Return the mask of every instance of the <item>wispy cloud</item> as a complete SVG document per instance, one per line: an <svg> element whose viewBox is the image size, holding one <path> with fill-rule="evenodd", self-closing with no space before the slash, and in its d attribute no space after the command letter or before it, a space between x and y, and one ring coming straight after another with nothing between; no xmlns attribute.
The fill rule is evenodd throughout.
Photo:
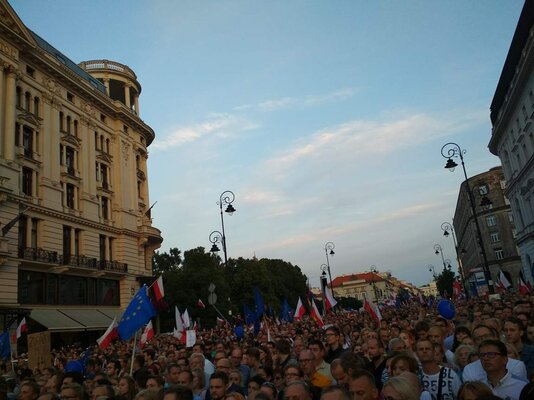
<svg viewBox="0 0 534 400"><path fill-rule="evenodd" d="M271 112L283 109L313 107L329 103L346 100L353 97L357 91L353 88L345 88L330 93L315 95L311 95L300 97L283 97L275 99L270 99L262 101L256 104L247 104L234 107L234 111L258 110L264 112Z"/></svg>
<svg viewBox="0 0 534 400"><path fill-rule="evenodd" d="M185 145L189 143L194 142L207 137L226 137L234 135L237 133L249 130L256 129L258 125L242 117L227 113L210 114L204 121L181 127L176 128L169 133L163 135L151 145L151 149L156 150L167 150Z"/></svg>

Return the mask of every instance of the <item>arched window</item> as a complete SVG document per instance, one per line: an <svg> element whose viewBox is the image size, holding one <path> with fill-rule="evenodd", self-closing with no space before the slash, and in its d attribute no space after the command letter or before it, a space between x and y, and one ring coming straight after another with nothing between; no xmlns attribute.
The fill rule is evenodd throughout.
<svg viewBox="0 0 534 400"><path fill-rule="evenodd" d="M33 114L36 116L40 115L39 114L39 98L37 97L34 98L33 110Z"/></svg>

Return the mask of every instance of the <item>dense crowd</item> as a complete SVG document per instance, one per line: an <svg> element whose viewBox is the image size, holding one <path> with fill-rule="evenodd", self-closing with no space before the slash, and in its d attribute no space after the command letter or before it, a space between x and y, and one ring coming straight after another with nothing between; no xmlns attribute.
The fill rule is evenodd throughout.
<svg viewBox="0 0 534 400"><path fill-rule="evenodd" d="M260 331L255 336L251 327L238 337L235 328L225 324L212 329L198 331L196 344L188 349L173 335L157 335L132 357L133 342L116 341L104 349L94 346L89 356L80 347L70 347L54 350L51 356L52 366L41 371L28 369L24 360L20 359L13 373L3 364L3 377L0 383L0 399L41 400L350 400L435 400L534 399L534 295L524 296L507 295L493 300L479 298L457 301L454 319L446 320L433 308L411 301L398 308L386 307L382 309L382 321L375 321L368 312L340 311L325 316L325 327L319 327L311 318L289 323L264 318Z"/></svg>

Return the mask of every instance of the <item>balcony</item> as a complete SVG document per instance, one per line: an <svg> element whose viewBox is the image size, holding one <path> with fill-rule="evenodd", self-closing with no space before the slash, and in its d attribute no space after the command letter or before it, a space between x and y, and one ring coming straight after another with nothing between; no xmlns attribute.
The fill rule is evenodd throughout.
<svg viewBox="0 0 534 400"><path fill-rule="evenodd" d="M58 264L59 260L58 253L54 251L51 251L40 248L19 247L18 252L18 257L25 260L51 264Z"/></svg>
<svg viewBox="0 0 534 400"><path fill-rule="evenodd" d="M121 263L116 261L104 260L100 260L99 263L99 269L105 271L123 273L127 273L128 271L127 264L125 263Z"/></svg>
<svg viewBox="0 0 534 400"><path fill-rule="evenodd" d="M97 258L88 257L83 255L59 255L59 264L74 267L80 267L84 268L97 269Z"/></svg>

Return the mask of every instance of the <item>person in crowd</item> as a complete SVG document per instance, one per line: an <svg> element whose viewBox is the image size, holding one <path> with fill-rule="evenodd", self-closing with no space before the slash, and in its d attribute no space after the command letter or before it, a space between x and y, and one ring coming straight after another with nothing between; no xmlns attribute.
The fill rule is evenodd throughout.
<svg viewBox="0 0 534 400"><path fill-rule="evenodd" d="M352 397L348 391L343 387L339 385L333 385L324 389L321 393L320 400L352 400Z"/></svg>
<svg viewBox="0 0 534 400"><path fill-rule="evenodd" d="M195 369L190 369L193 376L193 379L191 387L193 394L195 398L205 398L206 392L207 392L205 378L204 370L200 368Z"/></svg>
<svg viewBox="0 0 534 400"><path fill-rule="evenodd" d="M326 362L324 358L325 358L326 350L324 346L323 342L317 339L313 339L308 342L308 349L313 353L315 360L315 367L317 372L326 377L332 380L334 380L330 372L330 364Z"/></svg>
<svg viewBox="0 0 534 400"><path fill-rule="evenodd" d="M398 376L407 371L409 372L416 373L418 372L418 367L417 360L413 357L404 352L393 357L391 361L390 368L390 377Z"/></svg>
<svg viewBox="0 0 534 400"><path fill-rule="evenodd" d="M27 380L21 385L20 390L18 397L19 400L35 400L39 397L40 393L40 387L37 383Z"/></svg>
<svg viewBox="0 0 534 400"><path fill-rule="evenodd" d="M304 373L305 377L311 384L313 386L317 388L322 389L330 385L332 382L329 378L319 373L316 368L316 362L315 357L312 351L305 349L300 352L299 359L299 364L301 368Z"/></svg>
<svg viewBox="0 0 534 400"><path fill-rule="evenodd" d="M401 376L397 376L390 379L385 383L381 393L383 400L419 400L420 396L417 386L415 386L406 378Z"/></svg>
<svg viewBox="0 0 534 400"><path fill-rule="evenodd" d="M373 338L369 338L367 341L367 356L369 360L373 363L374 367L374 374L377 387L381 390L382 384L382 374L386 366L386 361L384 351L384 347L379 339Z"/></svg>
<svg viewBox="0 0 534 400"><path fill-rule="evenodd" d="M136 396L134 400L163 400L163 393L159 391L152 389L142 389Z"/></svg>
<svg viewBox="0 0 534 400"><path fill-rule="evenodd" d="M250 367L244 364L243 363L243 350L237 346L232 349L230 359L233 368L239 370L241 374L241 387L246 388L248 384L248 380L250 379Z"/></svg>
<svg viewBox="0 0 534 400"><path fill-rule="evenodd" d="M270 382L265 382L261 385L260 390L261 392L266 394L269 398L269 400L276 400L278 396L278 391L274 384Z"/></svg>
<svg viewBox="0 0 534 400"><path fill-rule="evenodd" d="M160 390L164 388L165 382L164 378L158 375L153 375L148 377L146 385L148 389Z"/></svg>
<svg viewBox="0 0 534 400"><path fill-rule="evenodd" d="M291 381L287 386L285 390L284 396L284 400L312 400L312 394L309 387L305 382L301 381Z"/></svg>
<svg viewBox="0 0 534 400"><path fill-rule="evenodd" d="M373 374L366 370L362 369L357 370L353 371L349 378L348 384L349 390L352 395L353 400L378 400L379 396L379 391L376 385L375 380Z"/></svg>
<svg viewBox="0 0 534 400"><path fill-rule="evenodd" d="M256 375L259 368L261 364L260 361L260 350L256 347L248 347L244 353L243 363L249 367L250 371L250 376L252 377Z"/></svg>
<svg viewBox="0 0 534 400"><path fill-rule="evenodd" d="M504 323L503 331L506 342L514 346L519 355L519 359L524 362L528 376L534 369L534 345L529 345L523 342L524 328L522 321L515 317L508 317Z"/></svg>
<svg viewBox="0 0 534 400"><path fill-rule="evenodd" d="M450 367L443 367L439 365L433 343L429 339L419 340L416 344L416 353L421 365L421 378L424 390L428 391L433 397L445 400L452 400L456 398L461 382L457 374Z"/></svg>
<svg viewBox="0 0 534 400"><path fill-rule="evenodd" d="M217 371L211 375L209 382L209 392L211 400L224 400L229 383L228 375L224 372L220 371Z"/></svg>
<svg viewBox="0 0 534 400"><path fill-rule="evenodd" d="M266 345L261 345L259 346L260 354L260 364L265 367L269 367L271 368L273 367L273 363L271 351Z"/></svg>
<svg viewBox="0 0 534 400"><path fill-rule="evenodd" d="M285 339L280 339L275 342L275 354L273 357L273 361L276 368L284 370L286 366L292 363L296 363L297 361L291 357L291 346L289 341Z"/></svg>
<svg viewBox="0 0 534 400"><path fill-rule="evenodd" d="M91 396L91 400L95 400L101 398L109 398L114 396L115 394L113 387L109 385L101 384L97 384L93 389ZM65 386L64 384L63 387Z"/></svg>
<svg viewBox="0 0 534 400"><path fill-rule="evenodd" d="M262 384L266 381L258 375L254 375L256 376L252 376L249 382L247 390L247 399L254 399L256 394L259 392Z"/></svg>
<svg viewBox="0 0 534 400"><path fill-rule="evenodd" d="M332 325L327 328L325 332L325 339L328 350L327 349L327 354L325 358L326 362L331 364L333 360L339 358L346 350L342 346L340 339L340 331L338 327Z"/></svg>
<svg viewBox="0 0 534 400"><path fill-rule="evenodd" d="M492 389L493 394L502 398L518 399L522 389L528 382L525 380L514 377L507 369L507 361L508 363L507 350L505 344L499 340L493 339L486 339L479 346L478 351L482 366L485 372L486 376L482 381Z"/></svg>
<svg viewBox="0 0 534 400"><path fill-rule="evenodd" d="M460 388L458 395L458 400L476 400L480 397L490 395L492 394L492 390L485 384L477 381L471 382L465 382Z"/></svg>
<svg viewBox="0 0 534 400"><path fill-rule="evenodd" d="M137 393L137 389L134 380L128 376L124 376L119 379L117 393L121 396L126 400L134 400Z"/></svg>
<svg viewBox="0 0 534 400"><path fill-rule="evenodd" d="M175 385L170 387L166 390L164 395L163 400L193 400L193 395L192 390L188 387L179 385Z"/></svg>

